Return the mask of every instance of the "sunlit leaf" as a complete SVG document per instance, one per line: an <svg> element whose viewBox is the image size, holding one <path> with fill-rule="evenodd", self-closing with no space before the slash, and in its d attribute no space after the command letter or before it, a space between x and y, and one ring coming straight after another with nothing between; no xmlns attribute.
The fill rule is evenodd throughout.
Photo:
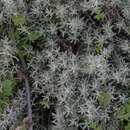
<svg viewBox="0 0 130 130"><path fill-rule="evenodd" d="M92 125L91 123L90 128L94 128L95 130L96 126L96 122L92 123Z"/></svg>
<svg viewBox="0 0 130 130"><path fill-rule="evenodd" d="M20 14L17 15L17 16L12 19L15 25L17 26L21 24L24 24L25 22L25 16L24 16Z"/></svg>

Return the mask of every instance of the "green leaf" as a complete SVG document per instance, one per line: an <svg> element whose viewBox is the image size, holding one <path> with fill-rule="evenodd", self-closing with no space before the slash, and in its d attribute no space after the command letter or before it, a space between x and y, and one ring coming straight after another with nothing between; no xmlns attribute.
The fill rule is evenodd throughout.
<svg viewBox="0 0 130 130"><path fill-rule="evenodd" d="M25 22L25 16L24 16L20 14L17 15L17 16L12 19L15 25L17 26L21 24L24 24Z"/></svg>
<svg viewBox="0 0 130 130"><path fill-rule="evenodd" d="M41 119L40 115L36 115L35 118L36 121L39 121Z"/></svg>
<svg viewBox="0 0 130 130"><path fill-rule="evenodd" d="M59 17L60 18L56 18L56 22L58 23L62 22L62 19Z"/></svg>
<svg viewBox="0 0 130 130"><path fill-rule="evenodd" d="M14 28L11 28L9 32L9 37L11 40L15 40L20 38L20 32L18 30L14 31Z"/></svg>
<svg viewBox="0 0 130 130"><path fill-rule="evenodd" d="M13 95L12 94L12 90L13 88L17 83L17 81L15 79L14 81L8 80L4 80L2 84L4 86L2 88L4 95L9 96Z"/></svg>
<svg viewBox="0 0 130 130"><path fill-rule="evenodd" d="M89 128L93 128L95 130L101 130L101 125L97 125L95 121L94 123L91 124Z"/></svg>
<svg viewBox="0 0 130 130"><path fill-rule="evenodd" d="M37 40L39 37L38 33L35 31L30 31L30 33L28 35L29 40L32 41Z"/></svg>
<svg viewBox="0 0 130 130"><path fill-rule="evenodd" d="M11 78L11 73L7 72L6 71L4 78L3 76L3 81L6 80L10 80Z"/></svg>
<svg viewBox="0 0 130 130"><path fill-rule="evenodd" d="M31 44L27 43L24 41L20 41L18 45L17 46L17 51L16 55L20 56L19 57L25 56L29 57L27 58L31 57L31 53L30 56L27 56L28 54L27 49L28 51L28 49L33 51L33 46Z"/></svg>
<svg viewBox="0 0 130 130"><path fill-rule="evenodd" d="M4 93L0 93L0 117L1 115L2 114L4 109L7 104L10 104L10 101L8 96L4 95Z"/></svg>
<svg viewBox="0 0 130 130"><path fill-rule="evenodd" d="M128 114L118 115L118 118L123 121L124 120L128 120L130 116L130 113L126 113Z"/></svg>
<svg viewBox="0 0 130 130"><path fill-rule="evenodd" d="M130 112L130 104L126 104L126 110L129 114Z"/></svg>
<svg viewBox="0 0 130 130"><path fill-rule="evenodd" d="M91 128L95 129L96 127L96 122L95 122L91 124L90 127Z"/></svg>
<svg viewBox="0 0 130 130"><path fill-rule="evenodd" d="M41 99L39 103L42 105L44 105L44 108L48 108L49 110L51 103L49 101L42 99Z"/></svg>
<svg viewBox="0 0 130 130"><path fill-rule="evenodd" d="M124 120L129 120L130 116L130 101L128 99L128 103L124 106L123 107L119 112L118 110L118 114L117 118L118 118L123 121Z"/></svg>
<svg viewBox="0 0 130 130"><path fill-rule="evenodd" d="M26 123L21 122L19 123L22 128L21 130L27 130L27 128Z"/></svg>
<svg viewBox="0 0 130 130"><path fill-rule="evenodd" d="M128 104L130 104L130 98L128 101Z"/></svg>
<svg viewBox="0 0 130 130"><path fill-rule="evenodd" d="M11 28L9 32L9 38L13 40L15 40L15 35L14 28Z"/></svg>
<svg viewBox="0 0 130 130"><path fill-rule="evenodd" d="M126 125L125 130L130 130L130 121L127 126Z"/></svg>
<svg viewBox="0 0 130 130"><path fill-rule="evenodd" d="M104 18L104 11L103 13L102 8L98 8L97 11L96 9L94 13L97 14L93 17L95 18L93 19L100 20Z"/></svg>
<svg viewBox="0 0 130 130"><path fill-rule="evenodd" d="M98 100L99 100L99 104L103 106L107 106L110 102L111 101L110 94L107 92L102 92L102 93Z"/></svg>
<svg viewBox="0 0 130 130"><path fill-rule="evenodd" d="M97 52L95 53L99 53L102 49L102 46L98 44L97 44L95 48L93 49Z"/></svg>
<svg viewBox="0 0 130 130"><path fill-rule="evenodd" d="M94 16L94 19L100 20L104 18L104 12L101 13Z"/></svg>
<svg viewBox="0 0 130 130"><path fill-rule="evenodd" d="M66 109L65 103L64 105L62 102L61 106L61 110L65 111Z"/></svg>
<svg viewBox="0 0 130 130"><path fill-rule="evenodd" d="M11 80L12 74L8 72L6 72L4 77L2 79L2 91L0 93L0 116L3 112L3 111L7 104L10 105L11 104L10 97L11 95L12 97L12 91L14 87L17 83L17 80L12 80L14 81Z"/></svg>
<svg viewBox="0 0 130 130"><path fill-rule="evenodd" d="M101 130L102 128L102 126L100 125L95 129L97 130Z"/></svg>

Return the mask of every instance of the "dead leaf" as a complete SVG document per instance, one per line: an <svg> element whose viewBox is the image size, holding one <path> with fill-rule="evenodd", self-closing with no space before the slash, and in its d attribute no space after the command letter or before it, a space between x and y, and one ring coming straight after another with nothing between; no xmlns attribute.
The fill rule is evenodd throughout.
<svg viewBox="0 0 130 130"><path fill-rule="evenodd" d="M29 117L25 117L22 122L25 123L26 123L31 119Z"/></svg>
<svg viewBox="0 0 130 130"><path fill-rule="evenodd" d="M22 130L23 127L21 126L17 126L19 127L15 128L15 130Z"/></svg>
<svg viewBox="0 0 130 130"><path fill-rule="evenodd" d="M15 99L12 101L12 105L15 109L20 103L20 101Z"/></svg>

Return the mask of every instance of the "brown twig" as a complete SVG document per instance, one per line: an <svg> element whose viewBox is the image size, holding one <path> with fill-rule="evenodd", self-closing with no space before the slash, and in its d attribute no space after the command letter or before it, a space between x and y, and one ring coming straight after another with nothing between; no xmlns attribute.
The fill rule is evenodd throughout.
<svg viewBox="0 0 130 130"><path fill-rule="evenodd" d="M32 122L32 109L31 100L30 87L28 78L25 74L24 77L26 90L27 99L28 111L28 115L29 119L28 124L29 122L28 126L28 130L33 130L33 127L30 127L30 125ZM27 66L24 58L23 57L19 60L21 60L22 68L24 72L27 70Z"/></svg>

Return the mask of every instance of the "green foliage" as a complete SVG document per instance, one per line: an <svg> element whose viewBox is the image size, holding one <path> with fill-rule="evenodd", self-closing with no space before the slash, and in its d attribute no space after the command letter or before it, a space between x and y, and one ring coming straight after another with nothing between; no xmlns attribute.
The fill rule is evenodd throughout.
<svg viewBox="0 0 130 130"><path fill-rule="evenodd" d="M64 103L62 104L61 105L61 110L64 111L66 110L66 107Z"/></svg>
<svg viewBox="0 0 130 130"><path fill-rule="evenodd" d="M125 130L130 130L130 120L125 128Z"/></svg>
<svg viewBox="0 0 130 130"><path fill-rule="evenodd" d="M9 38L12 40L18 40L20 37L20 31L19 30L15 30L12 26L9 31Z"/></svg>
<svg viewBox="0 0 130 130"><path fill-rule="evenodd" d="M25 16L23 16L23 15L19 13L19 14L12 19L15 25L17 26L25 24Z"/></svg>
<svg viewBox="0 0 130 130"><path fill-rule="evenodd" d="M2 82L2 92L0 92L0 115L1 115L6 105L11 103L10 99L10 95L11 97L13 93L13 89L17 84L17 80L13 80L13 81L6 79Z"/></svg>
<svg viewBox="0 0 130 130"><path fill-rule="evenodd" d="M98 43L94 49L98 55L101 51L102 49L102 46L99 44Z"/></svg>
<svg viewBox="0 0 130 130"><path fill-rule="evenodd" d="M117 119L118 117L121 121L126 120L130 120L130 99L129 99L127 104L124 106L122 108L118 113Z"/></svg>
<svg viewBox="0 0 130 130"><path fill-rule="evenodd" d="M123 106L121 110L118 111L118 113L117 118L121 120L122 123L122 125L124 120L128 122L129 123L125 126L125 130L129 130L130 128L130 99L129 99L127 104Z"/></svg>
<svg viewBox="0 0 130 130"><path fill-rule="evenodd" d="M28 39L31 41L37 40L39 37L38 33L35 31L30 31L28 35Z"/></svg>
<svg viewBox="0 0 130 130"><path fill-rule="evenodd" d="M98 8L94 13L95 13L94 19L98 20L102 20L104 17L104 11L103 13L102 8Z"/></svg>
<svg viewBox="0 0 130 130"><path fill-rule="evenodd" d="M6 81L3 81L2 86L3 84L2 90L3 92L2 93L6 96L8 97L12 95L12 90L17 83L17 80L12 81L8 80L4 80Z"/></svg>
<svg viewBox="0 0 130 130"><path fill-rule="evenodd" d="M91 128L95 129L97 125L95 121L94 123L91 124L90 127Z"/></svg>
<svg viewBox="0 0 130 130"><path fill-rule="evenodd" d="M58 23L62 22L62 19L59 17L60 18L56 18L56 22Z"/></svg>
<svg viewBox="0 0 130 130"><path fill-rule="evenodd" d="M22 129L23 130L27 130L27 126L26 123L23 123L22 120L19 124L20 127L21 125Z"/></svg>
<svg viewBox="0 0 130 130"><path fill-rule="evenodd" d="M41 99L39 103L40 104L44 106L44 108L45 108L49 109L50 107L51 104L52 106L52 103L48 101L44 100L46 99Z"/></svg>
<svg viewBox="0 0 130 130"><path fill-rule="evenodd" d="M17 54L19 57L26 56L27 56L28 52L27 50L32 50L33 48L34 47L30 44L26 44L28 43L24 41L22 41L18 44L20 45L17 45ZM28 58L29 58L29 57L28 56Z"/></svg>
<svg viewBox="0 0 130 130"><path fill-rule="evenodd" d="M95 122L93 123L89 126L89 128L93 128L95 130L101 130L102 126L101 128L101 125L97 125L97 123Z"/></svg>
<svg viewBox="0 0 130 130"><path fill-rule="evenodd" d="M95 129L98 130L102 130L102 126L100 125Z"/></svg>
<svg viewBox="0 0 130 130"><path fill-rule="evenodd" d="M99 102L99 104L105 107L109 104L111 100L110 95L108 92L102 92L101 96L98 98Z"/></svg>

